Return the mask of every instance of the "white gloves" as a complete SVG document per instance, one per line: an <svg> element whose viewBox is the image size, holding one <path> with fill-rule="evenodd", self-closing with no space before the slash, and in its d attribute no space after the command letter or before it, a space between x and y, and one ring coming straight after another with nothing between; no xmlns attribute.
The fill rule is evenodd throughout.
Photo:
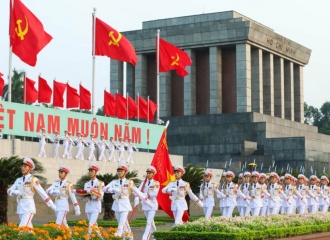
<svg viewBox="0 0 330 240"><path fill-rule="evenodd" d="M201 199L199 200L203 200L204 199L203 195L200 194L199 198Z"/></svg>
<svg viewBox="0 0 330 240"><path fill-rule="evenodd" d="M172 193L178 190L176 189L178 188L173 188L169 189L169 192L173 192Z"/></svg>
<svg viewBox="0 0 330 240"><path fill-rule="evenodd" d="M56 211L56 207L55 204L51 204L50 207L52 210Z"/></svg>
<svg viewBox="0 0 330 240"><path fill-rule="evenodd" d="M134 207L136 207L139 203L140 202L138 197L135 197L134 202Z"/></svg>
<svg viewBox="0 0 330 240"><path fill-rule="evenodd" d="M154 206L150 200L148 199L144 201L146 202L145 203L151 208L155 207Z"/></svg>
<svg viewBox="0 0 330 240"><path fill-rule="evenodd" d="M79 211L75 211L75 215L77 216L81 215L81 212Z"/></svg>
<svg viewBox="0 0 330 240"><path fill-rule="evenodd" d="M19 195L20 193L20 191L18 190L11 190L13 196L14 195Z"/></svg>
<svg viewBox="0 0 330 240"><path fill-rule="evenodd" d="M197 203L199 207L203 207L204 206L202 201L199 200L199 199L195 202Z"/></svg>

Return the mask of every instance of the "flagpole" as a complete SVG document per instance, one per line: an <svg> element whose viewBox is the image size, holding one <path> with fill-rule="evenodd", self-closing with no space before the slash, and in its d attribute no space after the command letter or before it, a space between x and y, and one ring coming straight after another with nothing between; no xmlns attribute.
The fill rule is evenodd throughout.
<svg viewBox="0 0 330 240"><path fill-rule="evenodd" d="M157 33L157 44L156 48L157 62L157 107L158 105L157 112L157 119L156 121L158 125L159 123L159 110L160 106L159 103L160 105L159 98L159 90L160 92L159 87L160 82L159 65L160 54L159 51L159 41L160 35L160 31L158 28ZM148 98L148 115L149 113L149 96ZM149 117L147 118L149 119ZM147 121L149 122L149 120Z"/></svg>
<svg viewBox="0 0 330 240"><path fill-rule="evenodd" d="M24 73L24 104L26 104L26 73Z"/></svg>
<svg viewBox="0 0 330 240"><path fill-rule="evenodd" d="M147 115L147 120L148 118L147 122L149 123L149 97L148 95L147 102L147 112L148 110ZM158 118L157 120L157 125L158 123Z"/></svg>
<svg viewBox="0 0 330 240"><path fill-rule="evenodd" d="M127 77L127 70L126 72L127 68L127 63L125 62L123 62L123 94L124 96L127 91L126 89Z"/></svg>
<svg viewBox="0 0 330 240"><path fill-rule="evenodd" d="M126 92L126 118L128 121L128 92Z"/></svg>
<svg viewBox="0 0 330 240"><path fill-rule="evenodd" d="M140 116L139 105L139 92L137 95L137 99L138 105L137 103L138 107L138 123L140 118L139 114Z"/></svg>
<svg viewBox="0 0 330 240"><path fill-rule="evenodd" d="M92 113L94 116L95 112L95 79L95 46L95 35L96 31L95 27L96 23L96 8L94 8L93 19L93 41L92 45L93 44L92 48L93 62L92 79Z"/></svg>

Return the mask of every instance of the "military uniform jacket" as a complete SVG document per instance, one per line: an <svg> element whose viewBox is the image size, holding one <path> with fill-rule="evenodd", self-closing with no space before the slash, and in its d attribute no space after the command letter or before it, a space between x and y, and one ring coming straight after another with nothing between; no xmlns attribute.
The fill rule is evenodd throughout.
<svg viewBox="0 0 330 240"><path fill-rule="evenodd" d="M63 145L64 147L68 146L69 138L69 136L67 135L64 136L60 139L63 140Z"/></svg>
<svg viewBox="0 0 330 240"><path fill-rule="evenodd" d="M226 198L224 198L221 196L225 195L225 189L226 183L222 183L218 186L218 190L224 195L219 195L217 193L217 198L219 198L220 199L219 204L220 207L226 207Z"/></svg>
<svg viewBox="0 0 330 240"><path fill-rule="evenodd" d="M296 199L296 206L300 206L307 205L307 200L308 194L307 196L309 189L309 187L305 185L298 185L297 188L297 190L301 196L301 197Z"/></svg>
<svg viewBox="0 0 330 240"><path fill-rule="evenodd" d="M117 145L118 150L121 152L125 151L125 144L122 140L121 142L118 142Z"/></svg>
<svg viewBox="0 0 330 240"><path fill-rule="evenodd" d="M79 205L77 201L76 197L73 191L73 187L72 183L66 180L60 181L62 180L56 180L46 191L47 194L53 194L55 198L56 211L64 211L69 212L69 200L68 202L69 196L73 204L75 211L79 210L80 211ZM55 195L54 195L54 192L59 193Z"/></svg>
<svg viewBox="0 0 330 240"><path fill-rule="evenodd" d="M215 183L208 183L206 182L200 186L200 200L201 198L204 206L205 207L214 207L215 205L214 196L215 186L216 188Z"/></svg>
<svg viewBox="0 0 330 240"><path fill-rule="evenodd" d="M113 197L114 201L112 206L112 210L116 212L132 211L132 208L129 197L132 192L132 187L136 187L133 181L129 179L124 178L122 179L116 179L112 181L105 187L104 188L104 192L109 193L114 193Z"/></svg>
<svg viewBox="0 0 330 240"><path fill-rule="evenodd" d="M171 209L172 211L176 211L179 209L183 210L187 210L188 208L187 203L185 199L185 197L187 194L187 190L190 190L190 184L181 179L178 181L173 181L169 183L166 187L162 189L162 192L165 193L170 194L171 204ZM173 188L176 190L174 192L168 191Z"/></svg>
<svg viewBox="0 0 330 240"><path fill-rule="evenodd" d="M14 191L18 189L19 193L17 196L17 203L18 201L17 209L17 213L20 214L30 213L34 214L36 213L36 209L35 205L34 198L35 191L37 191L40 196L45 202L48 206L50 206L54 203L52 201L40 184L39 180L37 178L30 174L26 175L25 176L25 180L23 183L23 177L18 178L12 186L8 189L7 193L11 196L15 195Z"/></svg>
<svg viewBox="0 0 330 240"><path fill-rule="evenodd" d="M276 183L272 184L270 184L269 188L270 200L267 202L269 203L268 207L270 208L279 207L281 203L281 195L283 191L282 188L282 186Z"/></svg>
<svg viewBox="0 0 330 240"><path fill-rule="evenodd" d="M54 145L59 145L60 143L61 137L58 135L56 135L53 140Z"/></svg>
<svg viewBox="0 0 330 240"><path fill-rule="evenodd" d="M311 197L309 199L308 204L311 205L316 205L320 204L318 202L318 197L320 193L320 187L319 187L315 185L311 185L309 191L310 192L308 192Z"/></svg>
<svg viewBox="0 0 330 240"><path fill-rule="evenodd" d="M109 151L112 152L115 150L115 142L113 141L109 141L108 148L109 146Z"/></svg>
<svg viewBox="0 0 330 240"><path fill-rule="evenodd" d="M103 193L104 182L99 180L97 178L93 180L91 180L89 181L84 184L84 190L88 191L89 192L90 190L94 190L98 191L101 195L101 197L93 196L95 195L89 195L91 196L87 198L87 201L85 207L85 212L88 213L97 212L101 213L102 209L101 202L103 198L104 192ZM93 181L93 185L92 183Z"/></svg>
<svg viewBox="0 0 330 240"><path fill-rule="evenodd" d="M142 208L142 210L146 211L151 210L158 210L158 204L157 197L159 190L160 185L159 182L152 179L149 184L149 180L147 180L144 186L143 191L142 190L143 183L141 183L138 189L143 193L145 197L146 197L152 202L153 206L152 208L145 203L145 201L143 201L141 202Z"/></svg>
<svg viewBox="0 0 330 240"><path fill-rule="evenodd" d="M250 204L250 208L257 208L262 207L262 198L261 198L264 193L265 190L264 190L263 186L258 183L252 183L251 186L250 195L251 199Z"/></svg>
<svg viewBox="0 0 330 240"><path fill-rule="evenodd" d="M134 143L130 142L126 144L127 148L127 152L130 153L134 152L133 151Z"/></svg>
<svg viewBox="0 0 330 240"><path fill-rule="evenodd" d="M88 145L89 149L90 149L94 150L95 148L95 146L96 142L94 138L92 138L88 141Z"/></svg>
<svg viewBox="0 0 330 240"><path fill-rule="evenodd" d="M39 142L41 143L39 144L46 144L46 139L48 139L52 141L53 141L51 138L44 133L40 133L42 134L38 134L39 139L40 138Z"/></svg>
<svg viewBox="0 0 330 240"><path fill-rule="evenodd" d="M263 183L265 184L261 184L261 185L268 194L266 194L267 195L266 197L265 195L265 193L262 197L262 207L267 207L268 205L268 199L269 193L267 191L267 184Z"/></svg>
<svg viewBox="0 0 330 240"><path fill-rule="evenodd" d="M102 150L106 148L107 144L106 145L106 140L100 140L98 143L99 148Z"/></svg>

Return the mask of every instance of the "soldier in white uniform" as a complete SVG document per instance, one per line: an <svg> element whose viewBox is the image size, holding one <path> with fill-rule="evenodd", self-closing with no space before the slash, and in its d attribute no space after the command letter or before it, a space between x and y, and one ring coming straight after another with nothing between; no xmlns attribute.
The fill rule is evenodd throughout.
<svg viewBox="0 0 330 240"><path fill-rule="evenodd" d="M111 136L108 144L109 152L109 160L110 162L114 162L116 161L115 158L115 153L114 155L116 146L113 136L112 138Z"/></svg>
<svg viewBox="0 0 330 240"><path fill-rule="evenodd" d="M135 148L135 151L139 151L138 150L135 145L131 140L132 139L128 139L128 143L126 145L128 154L127 163L134 163L132 154Z"/></svg>
<svg viewBox="0 0 330 240"><path fill-rule="evenodd" d="M46 151L45 147L46 145L46 140L49 139L50 141L54 141L46 134L45 128L43 128L42 127L40 135L39 133L38 136L40 138L39 142L40 146L39 157L46 157Z"/></svg>
<svg viewBox="0 0 330 240"><path fill-rule="evenodd" d="M249 172L244 172L243 177L244 175L244 183L242 184L242 188L240 189L245 196L250 200L250 185L251 173ZM245 205L244 202L241 208L240 216L249 216L250 214L250 208L249 201L245 201Z"/></svg>
<svg viewBox="0 0 330 240"><path fill-rule="evenodd" d="M33 216L36 212L36 208L34 198L35 191L37 191L40 196L45 202L47 206L56 211L56 206L50 198L46 193L40 184L39 180L29 172L35 170L35 164L31 158L25 157L22 164L21 169L23 176L17 179L13 185L7 191L8 195L12 196L16 195L18 204L17 207L17 214L19 215L20 221L19 227L28 227L33 228L32 221Z"/></svg>
<svg viewBox="0 0 330 240"><path fill-rule="evenodd" d="M74 145L75 147L75 144L72 137L72 133L70 132L68 132L68 159L72 159L72 149Z"/></svg>
<svg viewBox="0 0 330 240"><path fill-rule="evenodd" d="M308 205L309 203L309 213L315 214L318 210L318 208L319 202L318 197L321 191L320 190L320 186L319 188L316 184L318 177L314 175L311 175L310 178L310 184L309 191L308 193L310 197L309 200Z"/></svg>
<svg viewBox="0 0 330 240"><path fill-rule="evenodd" d="M204 180L201 186L200 187L200 191L199 198L202 200L203 204L203 208L204 214L206 219L210 219L211 217L212 212L215 205L214 196L214 194L216 187L215 183L213 183L212 184L211 179L213 175L211 171L207 169L204 173Z"/></svg>
<svg viewBox="0 0 330 240"><path fill-rule="evenodd" d="M328 212L329 206L329 187L328 189L329 180L325 175L321 176L320 197L319 198L319 210L322 212Z"/></svg>
<svg viewBox="0 0 330 240"><path fill-rule="evenodd" d="M68 200L70 196L70 198L74 207L76 217L80 215L80 208L75 195L74 193L73 184L66 179L66 178L70 171L69 170L67 166L63 164L61 164L58 169L59 175L59 180L55 181L46 191L47 194L51 194L55 196L56 214L56 224L68 227L66 216L69 211L69 202Z"/></svg>
<svg viewBox="0 0 330 240"><path fill-rule="evenodd" d="M63 145L64 151L62 157L63 158L65 158L69 156L68 150L69 144L69 137L68 132L66 129L64 132L64 136L60 139L63 140Z"/></svg>
<svg viewBox="0 0 330 240"><path fill-rule="evenodd" d="M95 150L95 145L97 145L97 143L94 137L94 133L91 133L90 135L90 139L88 141L89 153L88 160L90 161L94 161L96 160L94 152Z"/></svg>
<svg viewBox="0 0 330 240"><path fill-rule="evenodd" d="M119 141L117 143L117 147L119 156L118 158L118 162L124 162L124 158L125 146L125 142L121 139L123 138L119 137Z"/></svg>
<svg viewBox="0 0 330 240"><path fill-rule="evenodd" d="M106 145L106 140L104 139L104 135L102 135L101 134L100 139L98 143L99 151L99 161L106 161L105 151L107 144Z"/></svg>
<svg viewBox="0 0 330 240"><path fill-rule="evenodd" d="M262 197L262 206L260 212L260 216L266 216L268 207L268 203L269 197L271 195L263 194ZM264 173L260 173L259 183L267 192L267 184L265 183L267 178L267 175Z"/></svg>
<svg viewBox="0 0 330 240"><path fill-rule="evenodd" d="M184 211L188 210L187 201L186 203L185 197L187 194L190 196L191 200L196 202L197 203L199 207L203 207L203 202L194 194L193 193L188 182L186 182L181 179L185 172L185 169L180 165L176 165L174 168L174 172L176 180L171 182L165 187L162 190L163 193L168 194L170 195L171 203L171 209L173 213L175 220L175 225L182 224L183 224L182 218L184 213Z"/></svg>
<svg viewBox="0 0 330 240"><path fill-rule="evenodd" d="M61 138L59 134L59 131L55 131L55 136L53 140L54 146L54 158L59 158L59 154L60 142Z"/></svg>
<svg viewBox="0 0 330 240"><path fill-rule="evenodd" d="M113 193L114 203L113 201L112 209L115 213L118 224L118 229L114 236L121 237L125 233L131 233L131 229L127 219L129 212L132 211L132 207L130 203L129 197L132 191L144 201L151 207L153 206L150 200L142 192L138 190L134 183L132 179L126 179L126 174L129 170L127 165L122 162L118 164L117 171L118 179L112 181L106 186L102 189L106 193Z"/></svg>
<svg viewBox="0 0 330 240"><path fill-rule="evenodd" d="M239 195L237 195L237 207L238 213L240 213L243 206L245 206L246 203L245 202L243 198ZM237 184L239 189L242 189L243 185L242 185L244 181L244 178L243 173L240 173L238 177L238 179Z"/></svg>
<svg viewBox="0 0 330 240"><path fill-rule="evenodd" d="M268 206L268 215L277 215L279 212L281 205L281 196L283 196L286 198L287 198L283 191L282 187L278 182L280 178L278 174L275 172L271 172L270 175L270 182L268 191L270 195L269 197Z"/></svg>
<svg viewBox="0 0 330 240"><path fill-rule="evenodd" d="M77 153L75 157L75 159L84 160L84 155L83 150L84 152L84 147L86 143L84 139L84 138L80 132L79 133L78 131L76 140L77 146Z"/></svg>
<svg viewBox="0 0 330 240"><path fill-rule="evenodd" d="M157 172L156 168L152 166L148 166L146 170L147 175L145 180L144 183L139 186L139 190L144 194L144 196L151 200L152 206L153 207L151 207L143 201L141 201L142 205L142 210L144 211L147 221L145 231L143 235L142 240L149 240L152 235L153 232L156 231L156 227L154 222L154 218L155 214L158 209L158 204L157 197L159 190L160 184L159 182L154 180L153 177ZM140 202L140 198L136 195L134 202L134 207L137 206Z"/></svg>
<svg viewBox="0 0 330 240"><path fill-rule="evenodd" d="M260 177L259 172L255 171L253 171L252 174L252 181L250 191L250 198L251 196L250 205L251 215L254 216L259 216L260 211L262 206L262 198L261 198L263 194L268 194L266 189L261 185L258 183Z"/></svg>
<svg viewBox="0 0 330 240"><path fill-rule="evenodd" d="M98 216L101 212L102 210L102 206L101 202L103 199L104 191L103 193L104 182L96 178L96 174L100 171L100 169L95 163L91 162L89 164L89 168L88 168L90 180L84 184L84 189L88 195L87 196L82 198L78 197L86 202L85 209L89 223L89 230L88 228L89 235L92 231L92 226L97 226L97 222ZM100 234L99 231L98 234Z"/></svg>
<svg viewBox="0 0 330 240"><path fill-rule="evenodd" d="M219 203L220 213L223 215L225 207L226 207L226 195L224 194L225 190L226 182L226 174L225 170L222 174L220 182L217 188L219 192L223 193L221 194L217 194L217 198L219 199Z"/></svg>
<svg viewBox="0 0 330 240"><path fill-rule="evenodd" d="M299 174L298 177L298 182L297 191L300 193L301 197L302 198L297 198L296 205L297 209L299 214L306 214L308 213L307 209L308 199L307 200L309 188L306 184L307 179L308 180L303 174Z"/></svg>

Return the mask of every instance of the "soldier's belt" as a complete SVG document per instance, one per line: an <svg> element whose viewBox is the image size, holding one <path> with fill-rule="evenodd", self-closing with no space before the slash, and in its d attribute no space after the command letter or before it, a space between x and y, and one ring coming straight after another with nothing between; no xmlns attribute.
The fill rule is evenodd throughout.
<svg viewBox="0 0 330 240"><path fill-rule="evenodd" d="M20 195L19 194L18 199L33 199L33 196L24 196Z"/></svg>
<svg viewBox="0 0 330 240"><path fill-rule="evenodd" d="M214 198L214 196L206 196L203 198Z"/></svg>
<svg viewBox="0 0 330 240"><path fill-rule="evenodd" d="M262 197L260 196L252 196L253 199L260 199Z"/></svg>
<svg viewBox="0 0 330 240"><path fill-rule="evenodd" d="M129 199L129 196L118 196L117 195L116 200L125 199Z"/></svg>
<svg viewBox="0 0 330 240"><path fill-rule="evenodd" d="M68 199L68 197L66 196L56 196L55 200L56 199L57 200L64 199Z"/></svg>
<svg viewBox="0 0 330 240"><path fill-rule="evenodd" d="M174 200L184 200L186 198L184 197L175 197Z"/></svg>

